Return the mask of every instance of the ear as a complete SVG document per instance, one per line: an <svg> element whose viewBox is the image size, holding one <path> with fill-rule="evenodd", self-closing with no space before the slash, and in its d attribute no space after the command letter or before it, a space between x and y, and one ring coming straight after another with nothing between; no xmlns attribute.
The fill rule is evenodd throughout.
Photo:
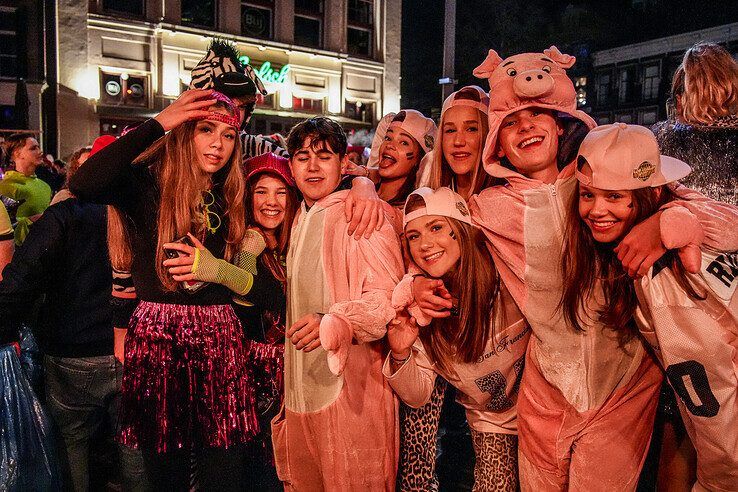
<svg viewBox="0 0 738 492"><path fill-rule="evenodd" d="M348 154L347 152L340 160L341 164L341 175L345 174L349 163Z"/></svg>
<svg viewBox="0 0 738 492"><path fill-rule="evenodd" d="M294 177L295 175L295 171L293 165L293 159L291 156L288 161L288 164L291 172Z"/></svg>
<svg viewBox="0 0 738 492"><path fill-rule="evenodd" d="M553 60L556 64L565 69L572 67L575 63L576 59L574 56L563 54L559 51L557 47L551 46L550 48L543 51L544 54Z"/></svg>
<svg viewBox="0 0 738 492"><path fill-rule="evenodd" d="M653 188L653 191L656 201L660 200L664 185Z"/></svg>
<svg viewBox="0 0 738 492"><path fill-rule="evenodd" d="M503 60L497 53L495 50L490 49L486 58L479 66L474 69L473 73L475 77L480 78L489 78L492 73Z"/></svg>
<svg viewBox="0 0 738 492"><path fill-rule="evenodd" d="M505 153L501 145L500 146L498 141L497 147L497 151L496 153L498 158L501 159L504 157L505 157Z"/></svg>
<svg viewBox="0 0 738 492"><path fill-rule="evenodd" d="M563 135L565 130L563 125L562 124L560 119L556 117L557 134L559 137Z"/></svg>

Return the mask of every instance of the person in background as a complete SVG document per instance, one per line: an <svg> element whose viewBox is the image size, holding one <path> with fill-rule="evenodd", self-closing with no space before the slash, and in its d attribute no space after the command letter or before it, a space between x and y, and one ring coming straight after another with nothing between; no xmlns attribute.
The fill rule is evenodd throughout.
<svg viewBox="0 0 738 492"><path fill-rule="evenodd" d="M682 183L714 199L738 205L738 64L728 51L715 43L700 43L686 50L682 62L673 76L671 102L673 109L673 119L656 124L653 129L662 152L666 155L681 159L692 167L693 171Z"/></svg>
<svg viewBox="0 0 738 492"><path fill-rule="evenodd" d="M0 194L21 202L16 211L16 224L14 234L16 245L22 244L32 223L37 220L50 203L51 199L51 187L35 175L36 168L43 163L43 153L37 140L32 133L18 133L10 136L5 142L5 150L6 166L12 166L15 170L8 170L0 182Z"/></svg>
<svg viewBox="0 0 738 492"><path fill-rule="evenodd" d="M0 203L0 280L2 280L2 272L6 265L11 261L14 251L14 234L10 219L10 218L4 204Z"/></svg>
<svg viewBox="0 0 738 492"><path fill-rule="evenodd" d="M51 201L51 206L57 203L73 196L68 188L70 179L76 172L82 164L86 161L93 147L87 146L79 149L70 155L67 166L65 186L54 195Z"/></svg>
<svg viewBox="0 0 738 492"><path fill-rule="evenodd" d="M60 434L59 456L64 480L72 491L90 491L90 455L92 443L103 429L117 429L121 392L122 365L113 358L113 336L110 304L111 271L106 242L106 206L80 201L71 195L66 199L49 207L34 225L22 246L17 251L0 286L0 316L5 322L20 325L29 316L29 307L42 298L37 330L44 354L44 386L48 411ZM118 454L123 484L126 490L141 491L147 486L140 452L120 444Z"/></svg>

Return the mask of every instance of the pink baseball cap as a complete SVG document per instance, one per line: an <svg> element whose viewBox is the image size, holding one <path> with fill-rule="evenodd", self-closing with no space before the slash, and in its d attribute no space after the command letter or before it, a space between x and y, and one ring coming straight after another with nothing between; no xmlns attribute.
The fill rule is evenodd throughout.
<svg viewBox="0 0 738 492"><path fill-rule="evenodd" d="M653 133L643 126L617 123L593 128L582 142L577 159L576 177L582 184L605 190L630 190L651 187L656 187L682 179L691 172L690 166L681 160L660 154L657 141ZM592 172L591 177L579 171L584 164L588 164Z"/></svg>
<svg viewBox="0 0 738 492"><path fill-rule="evenodd" d="M291 187L295 187L295 182L289 167L287 158L278 156L273 153L269 152L244 160L244 172L247 181L253 176L260 173L271 173L279 176Z"/></svg>
<svg viewBox="0 0 738 492"><path fill-rule="evenodd" d="M408 197L405 203L403 221L403 228L411 221L419 217L434 215L447 217L455 219L465 223L469 225L473 225L468 207L464 199L458 194L447 187L441 187L435 190L435 191L428 187L422 187L412 192ZM421 196L426 206L411 212L407 212L407 205L413 195Z"/></svg>

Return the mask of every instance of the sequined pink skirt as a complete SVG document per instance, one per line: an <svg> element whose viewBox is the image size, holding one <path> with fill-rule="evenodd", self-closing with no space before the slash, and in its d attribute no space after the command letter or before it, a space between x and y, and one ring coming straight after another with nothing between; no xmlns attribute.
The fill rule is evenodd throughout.
<svg viewBox="0 0 738 492"><path fill-rule="evenodd" d="M132 316L127 337L123 381L119 440L124 444L161 453L192 446L225 447L249 441L258 432L253 389L247 369L249 343L230 305L197 306L156 303L141 301Z"/></svg>

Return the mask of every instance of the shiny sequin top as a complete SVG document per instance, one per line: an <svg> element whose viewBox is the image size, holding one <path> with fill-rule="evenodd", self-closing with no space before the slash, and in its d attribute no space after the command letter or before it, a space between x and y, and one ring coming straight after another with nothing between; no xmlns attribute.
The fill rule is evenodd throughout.
<svg viewBox="0 0 738 492"><path fill-rule="evenodd" d="M693 172L680 182L714 199L738 205L738 114L716 120L712 125L694 126L672 121L666 121L658 123L652 127L663 154L685 161L693 168Z"/></svg>

